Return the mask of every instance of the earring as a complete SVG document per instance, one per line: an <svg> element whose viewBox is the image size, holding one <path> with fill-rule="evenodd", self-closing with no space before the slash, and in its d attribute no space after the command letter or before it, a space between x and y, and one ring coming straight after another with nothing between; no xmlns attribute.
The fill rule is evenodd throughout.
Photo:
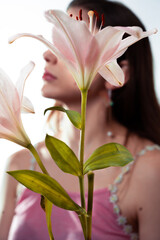
<svg viewBox="0 0 160 240"><path fill-rule="evenodd" d="M112 91L111 89L107 89L108 100L109 100L106 106L107 108L107 125L109 130L107 132L107 136L113 138L115 137L111 129L111 128L110 124L111 126L112 116L112 108L113 104L112 97Z"/></svg>

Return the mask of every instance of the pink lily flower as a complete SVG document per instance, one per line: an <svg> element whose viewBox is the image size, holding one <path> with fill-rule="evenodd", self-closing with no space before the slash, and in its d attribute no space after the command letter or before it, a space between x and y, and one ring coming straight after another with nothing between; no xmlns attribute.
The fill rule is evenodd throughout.
<svg viewBox="0 0 160 240"><path fill-rule="evenodd" d="M118 64L116 59L122 55L126 51L129 46L143 38L155 33L156 33L156 29L149 31L143 32L141 28L137 27L113 27L109 26L102 29L96 29L93 19L94 12L90 10L88 14L90 19L89 26L81 19L77 20L63 12L58 10L50 10L45 13L47 20L53 24L53 44L48 41L41 35L36 35L25 33L18 34L10 38L9 43L13 42L17 39L21 37L32 37L37 39L44 43L57 57L62 59L72 74L80 90L85 90L89 88L96 74L99 72L110 84L118 86L123 85L124 81L124 75L122 70ZM122 39L122 38L125 32L129 34L128 38Z"/></svg>
<svg viewBox="0 0 160 240"><path fill-rule="evenodd" d="M27 78L33 69L34 68L34 64L35 63L31 62L29 64L24 67L21 71L19 78L15 86L7 75L0 68L0 138L3 138L14 142L25 147L26 147L30 144L30 140L27 135L24 129L21 118L21 111L23 112L27 112L34 113L34 110L32 104L28 98L24 97L23 98L24 85Z"/></svg>

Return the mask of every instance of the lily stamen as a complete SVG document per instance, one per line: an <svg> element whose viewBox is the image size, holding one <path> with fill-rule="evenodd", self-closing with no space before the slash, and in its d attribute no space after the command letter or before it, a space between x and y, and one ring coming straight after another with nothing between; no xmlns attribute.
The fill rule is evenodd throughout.
<svg viewBox="0 0 160 240"><path fill-rule="evenodd" d="M89 20L89 29L92 34L93 32L93 22L94 10L93 12L92 10L88 12Z"/></svg>
<svg viewBox="0 0 160 240"><path fill-rule="evenodd" d="M95 18L94 28L93 33L95 36L97 25L98 20L99 22L99 16L98 12L94 10Z"/></svg>
<svg viewBox="0 0 160 240"><path fill-rule="evenodd" d="M104 14L102 14L101 17L102 23L101 21L102 24L102 28L104 25L105 21Z"/></svg>
<svg viewBox="0 0 160 240"><path fill-rule="evenodd" d="M97 21L99 21L99 16L98 12L94 10L93 12L92 10L88 12L89 20L89 28L90 32L94 35L96 30L97 25ZM101 24L99 30L100 31L104 25L105 21L104 20L104 14L102 14L101 17ZM94 20L94 14L95 16L95 23L93 22Z"/></svg>
<svg viewBox="0 0 160 240"><path fill-rule="evenodd" d="M71 17L73 17L73 14L68 15Z"/></svg>
<svg viewBox="0 0 160 240"><path fill-rule="evenodd" d="M76 16L76 20L79 20L78 16Z"/></svg>
<svg viewBox="0 0 160 240"><path fill-rule="evenodd" d="M104 15L103 13L101 16L101 24L99 30L99 32L102 28L103 27L104 27L105 20Z"/></svg>
<svg viewBox="0 0 160 240"><path fill-rule="evenodd" d="M80 9L79 12L79 20L82 21L82 9Z"/></svg>
<svg viewBox="0 0 160 240"><path fill-rule="evenodd" d="M94 9L94 13L96 17L96 20L99 21L99 15L97 11L95 10Z"/></svg>

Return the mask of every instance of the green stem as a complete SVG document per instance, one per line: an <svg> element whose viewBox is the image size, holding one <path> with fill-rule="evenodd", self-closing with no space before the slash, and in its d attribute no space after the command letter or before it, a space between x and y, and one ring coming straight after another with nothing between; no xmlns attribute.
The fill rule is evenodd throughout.
<svg viewBox="0 0 160 240"><path fill-rule="evenodd" d="M32 144L29 144L27 147L31 152L35 158L39 166L44 174L49 175L49 174L46 169L41 160L36 150Z"/></svg>
<svg viewBox="0 0 160 240"><path fill-rule="evenodd" d="M80 143L80 164L81 168L82 176L79 177L80 186L81 198L81 205L84 209L85 207L85 201L84 184L84 178L83 171L84 155L84 147L85 131L85 125L86 111L87 99L87 95L88 91L86 90L82 90L81 93L81 126Z"/></svg>
<svg viewBox="0 0 160 240"><path fill-rule="evenodd" d="M87 95L88 91L86 90L82 90L81 93L81 124L80 141L80 146L79 150L80 158L79 156L81 169L82 175L80 176L79 177L80 190L81 200L81 205L85 210L86 208L85 203L85 199L84 182L83 166L84 160L84 148L85 130L85 125L86 111L87 99ZM86 216L82 215L80 216L79 216L81 223L85 239L86 240L87 240L87 234L86 236L87 227L87 223Z"/></svg>
<svg viewBox="0 0 160 240"><path fill-rule="evenodd" d="M51 217L52 209L52 205L53 205L49 200L45 198L45 206L46 218L48 230L49 235L50 239L50 240L54 240L53 234L52 231Z"/></svg>
<svg viewBox="0 0 160 240"><path fill-rule="evenodd" d="M91 240L92 228L92 214L93 202L93 198L94 182L94 174L93 172L89 172L88 175L88 200L87 215L87 240Z"/></svg>
<svg viewBox="0 0 160 240"><path fill-rule="evenodd" d="M86 217L84 215L80 215L78 216L82 227L83 233L85 240L87 240L86 231L87 233L86 228L87 228L86 223Z"/></svg>
<svg viewBox="0 0 160 240"><path fill-rule="evenodd" d="M84 176L79 176L80 191L81 199L81 206L86 209L85 202L85 197L84 184Z"/></svg>

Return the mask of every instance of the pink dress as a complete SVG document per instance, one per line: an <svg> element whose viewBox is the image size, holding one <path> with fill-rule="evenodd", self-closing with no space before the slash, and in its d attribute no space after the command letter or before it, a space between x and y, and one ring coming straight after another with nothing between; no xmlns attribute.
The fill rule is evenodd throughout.
<svg viewBox="0 0 160 240"><path fill-rule="evenodd" d="M118 204L118 199L117 195L118 185L123 179L124 174L128 172L133 162L122 168L121 174L117 177L112 185L108 188L103 189L94 191L93 206L92 236L92 240L138 240L138 234L133 232L132 226L127 223L126 217L122 216ZM48 232L46 222L45 215L44 211L40 208L40 195L29 190L25 189L22 194L16 206L15 213L11 227L8 240L49 240ZM57 207L53 205L52 218L53 233L55 240L84 240L82 232L80 223L76 213L69 211L64 210ZM79 193L69 193L70 197L76 202L80 205L80 197ZM143 155L146 151L153 150L160 147L156 145L152 145L154 146L149 146L142 150L138 155Z"/></svg>
<svg viewBox="0 0 160 240"><path fill-rule="evenodd" d="M43 212L40 206L40 195L29 190L25 189L20 200L17 205L9 237L9 240L49 240L44 210ZM117 214L113 210L113 203L110 201L111 195L110 191L107 189L103 189L95 191L94 196L93 209L92 238L94 240L129 240L130 236L124 232L123 228L124 224L119 224L118 221ZM71 211L67 211L59 208L53 205L52 217L53 233L55 240L84 240L81 228L77 214ZM78 193L69 194L75 202L80 203L80 197Z"/></svg>

